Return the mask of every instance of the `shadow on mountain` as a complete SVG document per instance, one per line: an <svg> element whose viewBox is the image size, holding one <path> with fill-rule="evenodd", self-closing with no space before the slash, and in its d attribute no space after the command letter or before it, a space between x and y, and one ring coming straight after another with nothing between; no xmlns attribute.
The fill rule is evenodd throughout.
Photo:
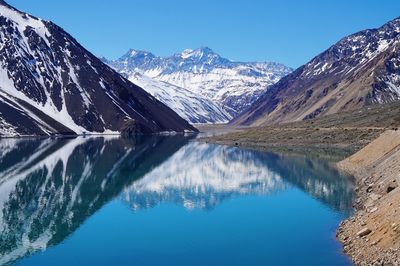
<svg viewBox="0 0 400 266"><path fill-rule="evenodd" d="M0 244L0 265L9 264L17 259L58 244L72 233L93 214L137 180L162 163L187 143L189 139L181 136L171 137L143 137L131 139L109 138L44 139L40 140L5 139L0 141Z"/></svg>

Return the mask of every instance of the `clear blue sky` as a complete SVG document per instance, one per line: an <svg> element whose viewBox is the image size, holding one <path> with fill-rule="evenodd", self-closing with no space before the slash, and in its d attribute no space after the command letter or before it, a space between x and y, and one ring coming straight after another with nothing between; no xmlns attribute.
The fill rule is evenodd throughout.
<svg viewBox="0 0 400 266"><path fill-rule="evenodd" d="M196 48L202 46L208 46L223 56L234 60L249 61L277 61L292 67L298 67L346 35L368 28L375 28L400 15L400 1L396 0L278 0L157 0L8 0L9 3L22 10L55 22L70 33L82 44L93 53L113 59L122 55L130 48L146 50L162 56L169 55L187 48Z"/></svg>

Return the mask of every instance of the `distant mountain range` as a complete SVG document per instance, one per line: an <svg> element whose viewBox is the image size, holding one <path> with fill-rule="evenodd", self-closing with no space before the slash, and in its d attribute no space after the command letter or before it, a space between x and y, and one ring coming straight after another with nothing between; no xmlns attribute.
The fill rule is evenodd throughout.
<svg viewBox="0 0 400 266"><path fill-rule="evenodd" d="M255 126L302 120L344 111L349 111L375 104L381 104L400 100L400 18L397 18L377 29L371 29L362 31L344 38L334 45L272 86L246 111L232 121L232 125L246 125Z"/></svg>
<svg viewBox="0 0 400 266"><path fill-rule="evenodd" d="M175 131L182 132L195 130L189 123L180 117L176 113L139 87L130 82L106 65L80 45L75 39L59 27L51 22L42 20L19 11L0 0L0 136L70 134L97 133L119 133L123 129L132 132L149 133L167 131Z"/></svg>
<svg viewBox="0 0 400 266"><path fill-rule="evenodd" d="M155 97L169 106L192 123L217 122L226 122L249 107L270 86L293 70L279 63L251 63L235 62L222 57L206 46L195 50L186 50L168 57L160 57L145 51L130 50L123 56L117 60L110 61L105 58L101 59L127 78L133 82L138 82ZM162 81L156 87L151 84L146 84L149 78L156 81ZM193 96L206 105L194 103L189 98ZM163 92L173 91L183 97L176 97ZM174 90L170 89L173 84ZM186 108L181 106L187 104ZM143 76L145 80L141 82Z"/></svg>

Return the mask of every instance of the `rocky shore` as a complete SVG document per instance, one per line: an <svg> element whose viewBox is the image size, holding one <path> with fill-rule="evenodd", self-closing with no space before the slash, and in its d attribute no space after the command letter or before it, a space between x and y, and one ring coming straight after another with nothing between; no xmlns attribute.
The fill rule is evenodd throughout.
<svg viewBox="0 0 400 266"><path fill-rule="evenodd" d="M360 151L345 160L338 163L339 168L353 175L356 180L356 188L357 198L355 204L356 211L354 216L342 223L337 233L337 238L344 244L344 250L353 260L356 265L400 265L400 191L399 187L400 181L400 131L390 130L384 133L378 138Z"/></svg>
<svg viewBox="0 0 400 266"><path fill-rule="evenodd" d="M354 176L356 184L355 214L341 224L337 232L337 239L343 243L344 252L350 256L356 265L400 265L400 129L400 107L397 103L389 105L367 108L354 113L345 113L328 116L322 118L261 128L249 128L220 135L214 135L200 139L201 141L275 151L284 151L306 153L310 155L314 152L318 156L330 156L329 160L340 161L337 166L342 170Z"/></svg>
<svg viewBox="0 0 400 266"><path fill-rule="evenodd" d="M357 152L338 163L338 168L355 177L356 187L355 212L353 216L341 224L337 232L337 238L343 244L344 252L350 256L356 265L400 265L400 134L400 130L387 130L380 128L339 129L335 128L309 129L287 129L275 128L254 129L215 136L203 139L205 141L228 145L233 145L272 150L290 146L294 149L304 148L308 145L314 149L318 147L335 148L351 148Z"/></svg>

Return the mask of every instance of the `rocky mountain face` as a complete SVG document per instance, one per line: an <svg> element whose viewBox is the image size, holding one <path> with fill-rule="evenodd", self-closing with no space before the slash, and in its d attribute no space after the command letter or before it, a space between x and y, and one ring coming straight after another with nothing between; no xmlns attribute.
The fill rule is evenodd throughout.
<svg viewBox="0 0 400 266"><path fill-rule="evenodd" d="M148 52L143 51L131 50L123 56L117 60L111 61L105 61L112 67L133 81L135 81L134 77L138 72L146 76L155 80L165 82L187 90L201 98L210 100L228 113L227 119L235 116L247 108L271 85L275 83L281 78L291 72L291 69L281 64L275 63L251 63L235 62L224 58L206 47L204 47L194 50L189 49L177 54L167 57L160 57ZM158 98L163 102L163 98ZM211 118L214 113L210 113Z"/></svg>
<svg viewBox="0 0 400 266"><path fill-rule="evenodd" d="M100 133L118 133L127 122L146 132L176 131L195 130L187 122L166 106L139 87L131 83L86 50L71 36L62 29L51 22L42 20L19 11L8 5L4 1L0 1L0 136L65 134Z"/></svg>
<svg viewBox="0 0 400 266"><path fill-rule="evenodd" d="M194 93L189 90L176 86L166 82L150 78L143 74L137 72L129 75L129 80L135 84L143 88L156 98L172 109L183 118L193 124L220 123L226 123L233 118L229 114L215 102L205 97Z"/></svg>
<svg viewBox="0 0 400 266"><path fill-rule="evenodd" d="M254 126L302 120L339 112L355 110L361 107L376 104L381 104L400 100L400 17L376 29L371 29L362 31L344 38L324 52L290 74L271 87L266 93L257 100L251 108L236 118L232 123L238 125L250 125Z"/></svg>

